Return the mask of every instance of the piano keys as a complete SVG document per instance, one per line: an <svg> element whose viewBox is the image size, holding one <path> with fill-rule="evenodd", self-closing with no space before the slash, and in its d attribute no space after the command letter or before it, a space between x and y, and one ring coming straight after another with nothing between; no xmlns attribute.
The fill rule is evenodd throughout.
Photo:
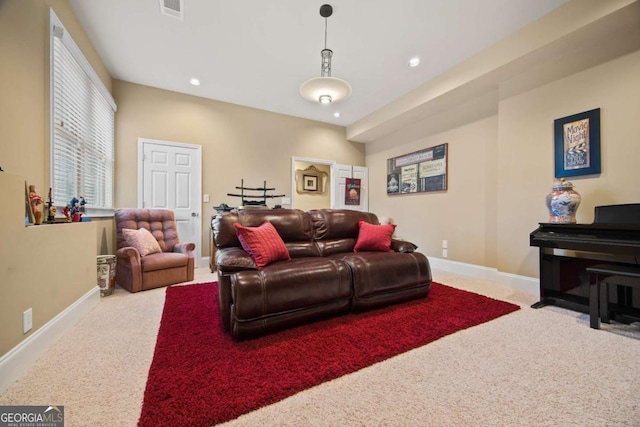
<svg viewBox="0 0 640 427"><path fill-rule="evenodd" d="M531 306L537 308L551 304L587 313L589 306L589 276L586 272L587 267L605 262L609 264L624 265L638 265L640 261L640 203L603 206L596 207L593 224L572 224L540 223L538 228L530 234L530 246L540 247L540 301ZM610 286L609 300L612 306L611 312L625 315L624 319L619 316L615 319L625 321L629 317L640 319L640 292L633 293L631 286Z"/></svg>

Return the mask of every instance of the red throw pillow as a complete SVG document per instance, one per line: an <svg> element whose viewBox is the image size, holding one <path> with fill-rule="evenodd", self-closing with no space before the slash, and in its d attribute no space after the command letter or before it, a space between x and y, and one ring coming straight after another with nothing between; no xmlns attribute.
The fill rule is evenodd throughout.
<svg viewBox="0 0 640 427"><path fill-rule="evenodd" d="M273 262L283 260L289 260L290 256L287 248L273 225L268 221L257 227L246 227L234 222L238 238L243 248L253 259L259 269Z"/></svg>
<svg viewBox="0 0 640 427"><path fill-rule="evenodd" d="M391 245L392 236L395 230L396 224L373 225L361 220L359 222L359 232L357 241L354 250L355 252L372 251L379 251L392 252Z"/></svg>

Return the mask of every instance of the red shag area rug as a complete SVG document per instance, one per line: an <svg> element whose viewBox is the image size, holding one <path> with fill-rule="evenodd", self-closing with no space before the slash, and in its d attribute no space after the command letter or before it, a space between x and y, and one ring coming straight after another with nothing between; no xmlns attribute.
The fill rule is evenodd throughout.
<svg viewBox="0 0 640 427"><path fill-rule="evenodd" d="M458 331L480 324L517 310L519 306L433 282L428 298L361 313L344 315L243 342L235 342L222 330L217 293L217 283L167 287L165 305L145 392L139 426L209 426L236 418L243 414L281 400L305 389L366 367Z"/></svg>

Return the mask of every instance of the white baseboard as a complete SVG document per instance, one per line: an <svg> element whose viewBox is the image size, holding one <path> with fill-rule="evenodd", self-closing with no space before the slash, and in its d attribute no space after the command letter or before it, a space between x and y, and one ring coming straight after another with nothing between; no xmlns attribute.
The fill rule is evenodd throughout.
<svg viewBox="0 0 640 427"><path fill-rule="evenodd" d="M0 358L0 393L2 393L25 373L61 336L87 314L100 300L100 288L96 286L40 328L30 335L23 341Z"/></svg>
<svg viewBox="0 0 640 427"><path fill-rule="evenodd" d="M209 268L210 258L210 257L206 256L208 257L201 257L199 264L195 267L198 268Z"/></svg>
<svg viewBox="0 0 640 427"><path fill-rule="evenodd" d="M502 272L499 271L495 268L488 267L470 264L433 257L428 257L432 269L459 274L485 280L491 281L501 286L525 292L536 295L539 294L539 279Z"/></svg>

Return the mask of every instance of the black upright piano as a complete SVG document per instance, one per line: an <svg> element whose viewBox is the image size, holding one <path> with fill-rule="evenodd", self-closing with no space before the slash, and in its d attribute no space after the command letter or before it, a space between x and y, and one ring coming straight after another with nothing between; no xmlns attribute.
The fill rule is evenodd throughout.
<svg viewBox="0 0 640 427"><path fill-rule="evenodd" d="M538 228L530 234L530 246L540 247L540 301L532 306L536 308L549 304L587 313L589 306L589 276L584 269L595 264L639 265L640 261L640 203L603 206L596 207L593 224L574 224L540 223ZM632 293L634 289L628 286L610 286L609 297L613 313L624 313L624 317L640 318L640 292Z"/></svg>

